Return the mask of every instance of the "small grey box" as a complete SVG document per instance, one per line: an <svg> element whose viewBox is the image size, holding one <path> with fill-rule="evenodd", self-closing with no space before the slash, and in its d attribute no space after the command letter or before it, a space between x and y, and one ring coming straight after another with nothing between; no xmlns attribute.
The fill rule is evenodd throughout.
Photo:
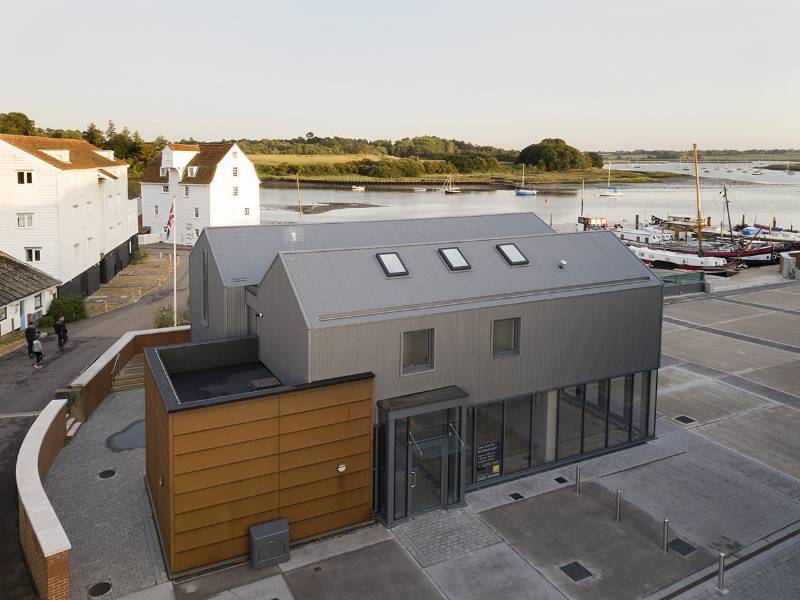
<svg viewBox="0 0 800 600"><path fill-rule="evenodd" d="M250 564L253 569L259 569L288 561L290 557L289 544L289 528L287 519L277 519L272 521L251 526L249 530L250 546Z"/></svg>

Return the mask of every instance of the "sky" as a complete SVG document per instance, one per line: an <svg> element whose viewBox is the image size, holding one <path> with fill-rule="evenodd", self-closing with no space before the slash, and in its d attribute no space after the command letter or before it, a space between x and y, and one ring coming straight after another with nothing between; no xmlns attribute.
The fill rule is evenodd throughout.
<svg viewBox="0 0 800 600"><path fill-rule="evenodd" d="M401 2L321 1L208 2L204 1L72 2L17 2L0 29L0 112L23 111L41 127L84 129L92 120L103 127L110 119L151 139L160 133L171 139L290 138L313 131L316 135L392 139L427 134L516 149L549 137L559 137L584 150L652 148L685 149L695 142L702 148L800 148L800 1L786 0L758 3L735 0L674 0L670 2L559 0L448 2L405 0Z"/></svg>

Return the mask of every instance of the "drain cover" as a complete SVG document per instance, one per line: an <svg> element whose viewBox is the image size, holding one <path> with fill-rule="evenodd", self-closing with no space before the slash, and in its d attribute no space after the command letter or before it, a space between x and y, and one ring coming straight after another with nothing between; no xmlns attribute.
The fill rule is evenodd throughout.
<svg viewBox="0 0 800 600"><path fill-rule="evenodd" d="M592 576L592 573L585 568L581 563L576 561L562 566L559 568L574 581L577 582Z"/></svg>
<svg viewBox="0 0 800 600"><path fill-rule="evenodd" d="M562 484L567 483L567 479L566 479L563 477L559 476L554 479L557 483Z"/></svg>
<svg viewBox="0 0 800 600"><path fill-rule="evenodd" d="M522 494L515 492L508 495L514 500L520 500L524 498L524 497Z"/></svg>
<svg viewBox="0 0 800 600"><path fill-rule="evenodd" d="M99 473L98 476L102 479L107 479L113 477L116 473L116 471L112 469L107 469L109 470L104 470Z"/></svg>
<svg viewBox="0 0 800 600"><path fill-rule="evenodd" d="M314 571L317 572L318 572L322 571L322 567L318 566L316 566L315 568L314 566Z"/></svg>
<svg viewBox="0 0 800 600"><path fill-rule="evenodd" d="M94 584L90 586L88 592L91 597L99 597L104 595L108 593L111 589L112 585L108 582L103 581Z"/></svg>
<svg viewBox="0 0 800 600"><path fill-rule="evenodd" d="M696 551L696 548L690 544L680 538L675 538L668 543L669 548L682 556L687 556L692 553Z"/></svg>
<svg viewBox="0 0 800 600"><path fill-rule="evenodd" d="M684 415L681 415L674 418L675 420L685 424L689 424L695 422L696 420L688 416Z"/></svg>

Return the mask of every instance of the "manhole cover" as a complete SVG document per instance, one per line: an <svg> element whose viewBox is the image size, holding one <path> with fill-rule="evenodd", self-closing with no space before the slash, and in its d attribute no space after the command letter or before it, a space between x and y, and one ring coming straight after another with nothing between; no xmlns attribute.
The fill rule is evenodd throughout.
<svg viewBox="0 0 800 600"><path fill-rule="evenodd" d="M669 548L682 556L687 556L697 550L696 548L690 544L680 538L675 538L668 543Z"/></svg>
<svg viewBox="0 0 800 600"><path fill-rule="evenodd" d="M589 577L593 574L580 563L576 561L562 566L559 568L574 581L577 582Z"/></svg>
<svg viewBox="0 0 800 600"><path fill-rule="evenodd" d="M675 420L685 424L689 424L695 422L696 420L688 416L684 415L681 415L674 418Z"/></svg>
<svg viewBox="0 0 800 600"><path fill-rule="evenodd" d="M107 469L109 470L104 470L102 471L98 474L99 478L103 479L107 479L112 477L116 475L116 471L112 469Z"/></svg>
<svg viewBox="0 0 800 600"><path fill-rule="evenodd" d="M314 571L316 572L320 572L322 569L323 568L319 566L315 566L317 567L314 567Z"/></svg>
<svg viewBox="0 0 800 600"><path fill-rule="evenodd" d="M563 477L559 476L554 479L557 483L562 484L567 483L567 479L566 479Z"/></svg>
<svg viewBox="0 0 800 600"><path fill-rule="evenodd" d="M92 597L98 597L102 596L106 594L110 591L112 586L109 582L103 582L96 583L89 587L89 595Z"/></svg>
<svg viewBox="0 0 800 600"><path fill-rule="evenodd" d="M514 500L520 500L524 498L524 497L522 494L515 492L508 495Z"/></svg>

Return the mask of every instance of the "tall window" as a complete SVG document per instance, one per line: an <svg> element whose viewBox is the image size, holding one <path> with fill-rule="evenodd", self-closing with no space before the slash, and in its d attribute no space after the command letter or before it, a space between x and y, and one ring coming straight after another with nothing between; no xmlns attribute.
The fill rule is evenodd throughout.
<svg viewBox="0 0 800 600"><path fill-rule="evenodd" d="M632 377L616 377L610 381L609 394L608 439L608 446L612 447L630 441L630 427L632 396Z"/></svg>
<svg viewBox="0 0 800 600"><path fill-rule="evenodd" d="M492 338L492 350L493 358L500 358L519 354L519 340L520 318L510 318L493 321Z"/></svg>
<svg viewBox="0 0 800 600"><path fill-rule="evenodd" d="M153 210L154 208L154 213L153 213L156 217L159 213L159 209L158 205L154 205Z"/></svg>
<svg viewBox="0 0 800 600"><path fill-rule="evenodd" d="M7 309L6 307L2 307L1 309L0 307L0 321L2 321L6 319L7 317Z"/></svg>
<svg viewBox="0 0 800 600"><path fill-rule="evenodd" d="M34 308L37 309L42 307L42 294L40 293L41 294L36 294L34 297Z"/></svg>
<svg viewBox="0 0 800 600"><path fill-rule="evenodd" d="M582 426L584 395L584 386L573 386L559 391L558 417L557 458L562 459L581 454L582 436Z"/></svg>
<svg viewBox="0 0 800 600"><path fill-rule="evenodd" d="M585 403L583 433L583 453L601 449L606 447L606 421L608 409L608 391L609 381L589 383L585 387Z"/></svg>
<svg viewBox="0 0 800 600"><path fill-rule="evenodd" d="M189 188L188 186L184 186L184 197L188 197L189 195Z"/></svg>
<svg viewBox="0 0 800 600"><path fill-rule="evenodd" d="M234 166L232 169L232 173L233 177L237 177L238 175L238 167Z"/></svg>
<svg viewBox="0 0 800 600"><path fill-rule="evenodd" d="M32 171L17 171L17 184L33 184L33 175Z"/></svg>
<svg viewBox="0 0 800 600"><path fill-rule="evenodd" d="M237 159L238 157L238 153L237 151L233 151L232 153L232 157L233 159Z"/></svg>
<svg viewBox="0 0 800 600"><path fill-rule="evenodd" d="M249 216L250 212L250 208L245 206L244 211L245 216Z"/></svg>
<svg viewBox="0 0 800 600"><path fill-rule="evenodd" d="M19 228L25 228L33 226L33 213L17 213L17 220Z"/></svg>
<svg viewBox="0 0 800 600"><path fill-rule="evenodd" d="M402 374L408 374L431 370L433 369L434 333L434 329L425 329L416 331L404 332L402 340Z"/></svg>
<svg viewBox="0 0 800 600"><path fill-rule="evenodd" d="M240 189L236 186L234 186L232 191L232 195L234 196L238 196L239 190Z"/></svg>
<svg viewBox="0 0 800 600"><path fill-rule="evenodd" d="M202 319L207 325L208 319L208 254L207 250L203 250L202 253Z"/></svg>
<svg viewBox="0 0 800 600"><path fill-rule="evenodd" d="M194 218L199 218L199 207L194 207Z"/></svg>
<svg viewBox="0 0 800 600"><path fill-rule="evenodd" d="M79 256L79 252L80 244L77 243L73 245L73 248L74 258L78 258Z"/></svg>
<svg viewBox="0 0 800 600"><path fill-rule="evenodd" d="M26 256L26 262L40 262L41 258L41 248L25 248Z"/></svg>
<svg viewBox="0 0 800 600"><path fill-rule="evenodd" d="M160 176L162 177L166 177L168 173L168 171L166 167L160 167Z"/></svg>

